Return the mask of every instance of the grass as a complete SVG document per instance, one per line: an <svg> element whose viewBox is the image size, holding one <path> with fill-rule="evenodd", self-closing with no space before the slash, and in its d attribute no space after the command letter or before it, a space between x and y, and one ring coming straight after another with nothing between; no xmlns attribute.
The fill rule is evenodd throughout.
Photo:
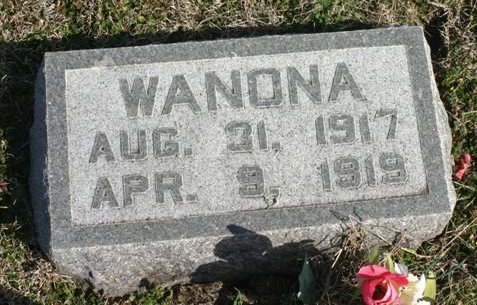
<svg viewBox="0 0 477 305"><path fill-rule="evenodd" d="M0 6L0 303L11 304L299 304L296 298L296 279L270 275L256 277L245 283L225 284L185 285L166 288L154 285L125 298L106 298L82 284L56 273L52 265L44 258L35 245L27 181L29 166L28 129L32 122L33 90L35 76L45 51L147 44L152 43L300 32L316 32L370 28L389 25L411 24L423 26L427 32L432 51L436 79L449 116L453 137L453 154L457 156L465 152L477 154L477 2L473 0L400 1L396 0L340 0L334 1L272 0L164 0L160 1L106 0L23 1L1 0ZM436 272L439 290L437 304L444 305L477 304L477 175L474 170L462 183L455 183L458 195L458 200L453 218L441 235L425 243L414 253L403 250L398 240L386 248L413 270L420 271L432 270ZM360 304L359 298L355 292L354 274L366 257L366 247L362 242L362 234L357 231L342 240L337 252L314 256L312 261L318 280L317 300L322 304Z"/></svg>

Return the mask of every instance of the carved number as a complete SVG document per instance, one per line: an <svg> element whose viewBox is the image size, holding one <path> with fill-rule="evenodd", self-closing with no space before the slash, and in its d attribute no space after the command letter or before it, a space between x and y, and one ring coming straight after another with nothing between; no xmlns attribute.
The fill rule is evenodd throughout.
<svg viewBox="0 0 477 305"><path fill-rule="evenodd" d="M388 184L396 184L405 182L407 178L407 174L405 166L405 162L403 157L396 153L382 153L379 158L379 163L381 168L385 173L382 179L383 183Z"/></svg>
<svg viewBox="0 0 477 305"><path fill-rule="evenodd" d="M334 165L334 172L338 178L335 183L342 188L356 188L360 186L361 182L361 176L360 172L359 161L354 158L348 157L342 157L335 160Z"/></svg>
<svg viewBox="0 0 477 305"><path fill-rule="evenodd" d="M251 152L253 149L253 145L252 126L250 123L243 121L232 121L225 127L227 135L229 139L227 146L228 150L235 152ZM257 130L258 145L260 150L268 150L267 134L265 125L264 121L260 121L257 124L256 132Z"/></svg>
<svg viewBox="0 0 477 305"><path fill-rule="evenodd" d="M329 119L329 128L332 133L331 134L330 139L332 143L337 144L353 143L355 140L355 132L354 119L351 115L332 115ZM315 121L316 134L317 144L327 144L327 137L325 132L324 119L321 115Z"/></svg>
<svg viewBox="0 0 477 305"><path fill-rule="evenodd" d="M326 145L329 141L333 144L349 144L355 142L356 138L356 132L355 119L353 116L345 114L334 114L329 117L328 126L325 126L325 120L323 116L319 116L315 121L316 139L318 145ZM375 120L387 117L390 117L390 124L386 136L387 141L396 139L397 127L397 109L379 109L374 116ZM362 143L370 143L372 139L368 115L365 113L358 119L359 130Z"/></svg>
<svg viewBox="0 0 477 305"><path fill-rule="evenodd" d="M389 127L387 135L387 139L396 139L396 135L397 117L397 109L381 109L376 112L375 119L391 116L390 124Z"/></svg>
<svg viewBox="0 0 477 305"><path fill-rule="evenodd" d="M343 157L336 159L333 163L333 172L336 177L335 184L339 187L345 189L358 188L362 182L362 178L359 160L352 157ZM379 157L378 163L382 174L381 179L381 183L386 184L398 184L405 183L407 179L407 173L404 159L400 154L394 153L382 153ZM375 163L372 156L368 156L364 161L367 184L372 187L376 186L378 184L376 176ZM320 169L323 190L328 191L332 191L332 184L330 167L327 160L321 164Z"/></svg>
<svg viewBox="0 0 477 305"><path fill-rule="evenodd" d="M258 197L264 195L264 182L263 173L262 169L258 166L243 166L238 170L238 174L237 178L240 184L239 193L242 197Z"/></svg>
<svg viewBox="0 0 477 305"><path fill-rule="evenodd" d="M329 119L329 123L330 129L335 133L332 133L330 138L332 142L338 144L353 143L355 140L355 127L354 120L353 116L349 115L332 115Z"/></svg>

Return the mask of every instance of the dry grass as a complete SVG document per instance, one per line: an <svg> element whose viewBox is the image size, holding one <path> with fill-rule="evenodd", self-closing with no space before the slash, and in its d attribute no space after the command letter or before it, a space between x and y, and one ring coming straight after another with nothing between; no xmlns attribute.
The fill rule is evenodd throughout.
<svg viewBox="0 0 477 305"><path fill-rule="evenodd" d="M292 32L343 30L405 24L422 25L427 32L433 53L434 67L442 98L447 107L453 134L454 155L467 151L477 155L477 137L477 0L400 1L396 0L336 0L313 1L303 0L164 0L160 1L106 0L23 1L1 0L0 8L0 183L3 187L0 192L0 305L3 295L9 304L232 304L233 300L238 304L296 304L296 279L277 276L264 276L255 278L246 283L177 286L169 290L155 286L128 297L107 299L70 279L59 275L35 247L27 189L28 163L28 128L31 124L34 78L44 51L83 48L110 47L126 45ZM435 270L439 285L438 305L477 304L477 207L476 198L477 176L474 172L463 182L456 185L459 197L454 217L441 235L435 239L427 242L415 252L404 250L400 241L392 241L386 250L417 272ZM336 251L315 256L312 260L319 282L317 297L321 304L360 304L355 290L354 274L364 261L367 249L362 240L363 232L357 229L340 241ZM239 298L235 285L243 295Z"/></svg>

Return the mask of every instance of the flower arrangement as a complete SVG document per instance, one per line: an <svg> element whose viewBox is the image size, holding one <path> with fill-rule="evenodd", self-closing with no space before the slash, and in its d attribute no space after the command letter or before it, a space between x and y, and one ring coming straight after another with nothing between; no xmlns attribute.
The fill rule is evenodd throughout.
<svg viewBox="0 0 477 305"><path fill-rule="evenodd" d="M423 273L419 278L408 272L408 268L405 265L394 262L390 254L386 254L384 260L384 266L376 264L379 259L379 248L375 247L370 251L369 261L369 265L363 266L357 274L357 280L360 286L362 298L365 305L430 305L434 303L436 295L436 285L434 273L429 272L426 277Z"/></svg>

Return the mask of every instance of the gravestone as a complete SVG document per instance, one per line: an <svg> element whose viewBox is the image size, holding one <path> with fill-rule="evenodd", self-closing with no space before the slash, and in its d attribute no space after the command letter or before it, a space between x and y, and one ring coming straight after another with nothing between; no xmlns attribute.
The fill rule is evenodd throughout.
<svg viewBox="0 0 477 305"><path fill-rule="evenodd" d="M31 191L40 246L61 271L86 280L109 295L122 295L149 281L165 283L233 279L257 272L295 270L297 256L317 248L325 248L351 224L363 224L384 238L393 238L397 232L407 232L408 242L415 245L440 233L450 218L456 200L451 180L450 134L445 111L439 97L433 77L430 54L421 27L401 27L372 30L321 34L291 35L120 48L47 53L37 81L35 115L31 136L32 158Z"/></svg>

